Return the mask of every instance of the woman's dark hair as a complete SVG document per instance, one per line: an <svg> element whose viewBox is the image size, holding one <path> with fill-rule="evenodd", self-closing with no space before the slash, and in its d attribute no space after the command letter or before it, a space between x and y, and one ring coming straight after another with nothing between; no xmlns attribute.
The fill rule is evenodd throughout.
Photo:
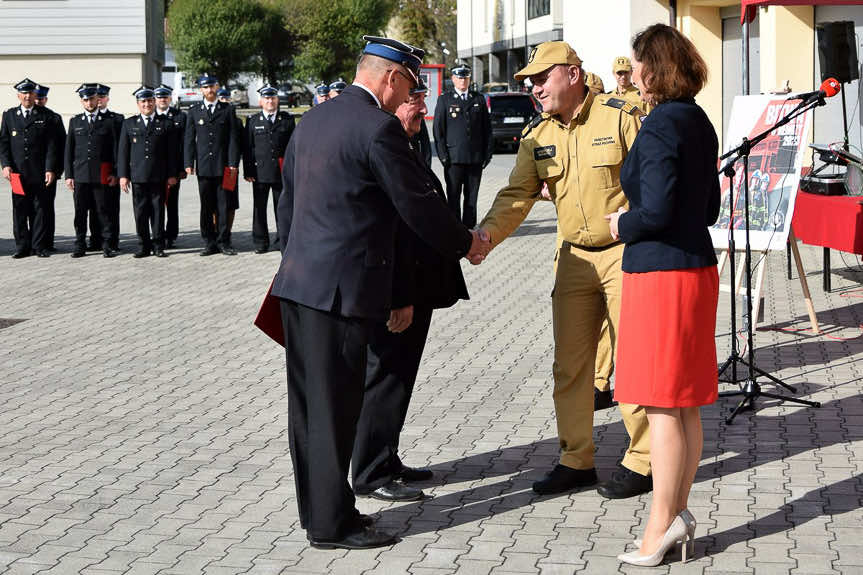
<svg viewBox="0 0 863 575"><path fill-rule="evenodd" d="M633 57L641 63L641 77L646 86L638 86L643 90L648 91L653 97L655 104L674 99L694 97L703 87L706 82L708 73L706 64L691 41L674 28L663 24L655 24L638 33L632 40Z"/></svg>

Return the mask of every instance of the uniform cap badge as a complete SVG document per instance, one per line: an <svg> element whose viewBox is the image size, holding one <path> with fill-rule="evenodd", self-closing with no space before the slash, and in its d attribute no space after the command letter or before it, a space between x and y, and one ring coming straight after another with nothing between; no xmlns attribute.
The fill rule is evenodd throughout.
<svg viewBox="0 0 863 575"><path fill-rule="evenodd" d="M537 50L538 47L534 47L531 51L528 58L528 63L532 63L536 54Z"/></svg>

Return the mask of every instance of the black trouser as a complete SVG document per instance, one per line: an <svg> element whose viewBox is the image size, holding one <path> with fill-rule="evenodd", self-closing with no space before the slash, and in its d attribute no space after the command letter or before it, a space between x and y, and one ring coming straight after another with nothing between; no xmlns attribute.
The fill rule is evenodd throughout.
<svg viewBox="0 0 863 575"><path fill-rule="evenodd" d="M476 226L478 193L482 174L482 164L452 164L444 171L445 177L447 201L450 208L462 221L465 226L472 228ZM463 212L460 207L460 196L464 194Z"/></svg>
<svg viewBox="0 0 863 575"><path fill-rule="evenodd" d="M226 247L231 246L231 235L228 226L228 199L226 191L221 186L222 178L198 176L199 195L201 204L200 225L202 235L208 247L215 247L219 245ZM218 223L218 232L214 225L213 220L214 214Z"/></svg>
<svg viewBox="0 0 863 575"><path fill-rule="evenodd" d="M40 250L49 248L46 220L46 210L51 209L47 206L53 202L49 189L45 187L44 181L25 181L22 177L22 186L26 195L12 194L13 214L13 233L18 250Z"/></svg>
<svg viewBox="0 0 863 575"><path fill-rule="evenodd" d="M356 494L366 494L395 479L402 468L402 463L398 455L399 437L404 424L430 325L433 309L414 306L413 322L405 332L396 334L389 331L384 323L376 324L372 330L368 347L364 399L352 455L353 487Z"/></svg>
<svg viewBox="0 0 863 575"><path fill-rule="evenodd" d="M155 248L164 248L164 198L166 186L165 182L157 182L155 183L133 183L132 187L135 223L140 248L145 251L149 251Z"/></svg>
<svg viewBox="0 0 863 575"><path fill-rule="evenodd" d="M369 324L367 320L342 317L334 313L320 311L283 299L281 306L283 328L286 336L289 442L301 525L312 539L323 541L338 540L358 528L354 494L347 480L354 441L363 398Z"/></svg>
<svg viewBox="0 0 863 575"><path fill-rule="evenodd" d="M178 238L179 221L178 204L180 184L179 182L173 186L168 187L166 200L165 203L166 211L165 240L174 241Z"/></svg>
<svg viewBox="0 0 863 575"><path fill-rule="evenodd" d="M76 181L73 194L74 208L75 250L82 250L86 248L87 221L89 212L91 237L94 246L99 246L110 241L111 226L110 226L112 215L109 202L107 189L98 184L84 183Z"/></svg>
<svg viewBox="0 0 863 575"><path fill-rule="evenodd" d="M50 201L46 203L45 207L46 209L45 219L46 231L46 245L50 248L54 248L55 230L55 209L54 205L56 199L57 181L56 179L48 188L50 195Z"/></svg>
<svg viewBox="0 0 863 575"><path fill-rule="evenodd" d="M277 206L281 191L281 183L274 184L253 182L253 241L256 249L269 249L270 242L267 217L267 208L269 193L272 189L273 205L273 211L276 216L277 228L278 233L278 223Z"/></svg>

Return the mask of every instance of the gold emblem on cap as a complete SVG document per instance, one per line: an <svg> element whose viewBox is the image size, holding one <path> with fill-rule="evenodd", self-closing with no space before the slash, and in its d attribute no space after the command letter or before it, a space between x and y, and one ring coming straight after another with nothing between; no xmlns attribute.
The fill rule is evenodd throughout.
<svg viewBox="0 0 863 575"><path fill-rule="evenodd" d="M532 49L529 55L528 59L528 63L532 63L536 54L538 47L538 46Z"/></svg>

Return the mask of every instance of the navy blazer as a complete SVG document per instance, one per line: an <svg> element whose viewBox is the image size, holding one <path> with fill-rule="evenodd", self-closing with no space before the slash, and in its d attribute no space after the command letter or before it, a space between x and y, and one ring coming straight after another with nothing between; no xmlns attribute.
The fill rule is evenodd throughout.
<svg viewBox="0 0 863 575"><path fill-rule="evenodd" d="M282 261L273 283L272 295L315 309L349 317L385 320L391 308L396 230L400 216L420 238L446 257L457 259L466 255L473 237L439 198L434 185L419 167L402 125L395 116L379 108L370 94L358 86L348 86L339 97L315 107L304 114L288 144L282 172L283 189L278 206L278 227L283 250Z"/></svg>
<svg viewBox="0 0 863 575"><path fill-rule="evenodd" d="M626 244L622 260L623 271L631 273L705 267L718 263L707 227L718 218L720 203L720 187L717 172L718 142L716 134L705 112L691 98L662 102L647 116L623 165L620 178L623 190L630 204L629 212L621 215L618 221L619 236Z"/></svg>

